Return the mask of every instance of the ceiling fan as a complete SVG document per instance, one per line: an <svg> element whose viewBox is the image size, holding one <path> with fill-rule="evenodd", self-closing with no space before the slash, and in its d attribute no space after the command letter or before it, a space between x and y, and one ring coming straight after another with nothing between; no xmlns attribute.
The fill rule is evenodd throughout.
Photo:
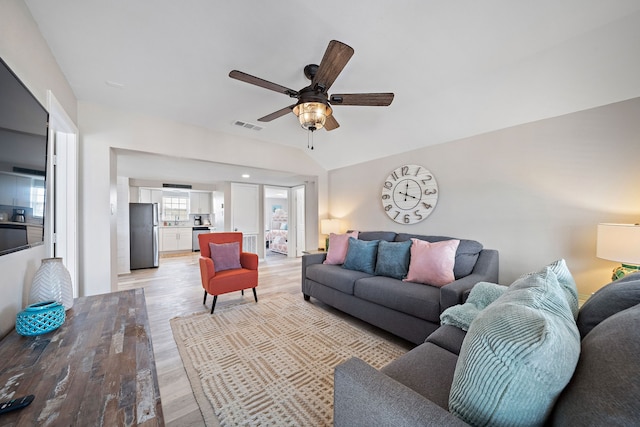
<svg viewBox="0 0 640 427"><path fill-rule="evenodd" d="M395 97L393 93L328 94L329 89L354 53L353 48L339 41L331 40L319 65L311 64L304 67L304 74L311 81L310 85L297 91L268 81L237 70L230 71L229 77L284 94L297 99L297 103L288 106L258 119L262 122L269 122L286 114L293 111L298 118L302 127L312 132L324 127L328 131L338 128L339 124L334 117L332 106L389 106Z"/></svg>

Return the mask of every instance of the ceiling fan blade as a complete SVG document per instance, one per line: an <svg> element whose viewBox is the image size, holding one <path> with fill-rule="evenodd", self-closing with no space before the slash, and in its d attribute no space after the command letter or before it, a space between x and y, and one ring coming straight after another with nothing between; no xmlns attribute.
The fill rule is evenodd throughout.
<svg viewBox="0 0 640 427"><path fill-rule="evenodd" d="M285 94L292 97L297 97L298 93L297 91L288 88L265 80L248 74L237 70L233 70L229 73L229 77L251 84L281 93Z"/></svg>
<svg viewBox="0 0 640 427"><path fill-rule="evenodd" d="M263 122L269 122L285 115L292 111L296 104L294 104L289 106L272 113L258 119L258 121Z"/></svg>
<svg viewBox="0 0 640 427"><path fill-rule="evenodd" d="M391 104L394 98L394 93L361 93L359 94L332 94L329 100L332 106L335 105L371 106L387 106Z"/></svg>
<svg viewBox="0 0 640 427"><path fill-rule="evenodd" d="M340 126L333 114L328 117L327 117L325 122L324 127L327 131L330 131L336 129Z"/></svg>
<svg viewBox="0 0 640 427"><path fill-rule="evenodd" d="M353 48L341 42L334 40L332 40L329 44L321 61L317 71L312 81L312 85L322 85L324 89L322 90L325 92L329 89L354 53Z"/></svg>

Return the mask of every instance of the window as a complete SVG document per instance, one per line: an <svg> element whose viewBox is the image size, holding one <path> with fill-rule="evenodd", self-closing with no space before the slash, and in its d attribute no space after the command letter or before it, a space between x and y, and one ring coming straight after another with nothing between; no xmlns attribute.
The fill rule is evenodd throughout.
<svg viewBox="0 0 640 427"><path fill-rule="evenodd" d="M34 180L33 184L31 188L30 200L34 218L44 218L45 189L43 180Z"/></svg>
<svg viewBox="0 0 640 427"><path fill-rule="evenodd" d="M162 203L162 219L170 221L186 221L190 218L188 216L189 208L189 193L185 192L163 192Z"/></svg>

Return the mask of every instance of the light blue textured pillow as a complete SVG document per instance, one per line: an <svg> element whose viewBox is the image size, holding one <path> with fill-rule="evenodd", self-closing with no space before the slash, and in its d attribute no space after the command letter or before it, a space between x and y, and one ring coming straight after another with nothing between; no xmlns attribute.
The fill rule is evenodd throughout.
<svg viewBox="0 0 640 427"><path fill-rule="evenodd" d="M375 274L395 278L400 280L405 278L408 271L410 259L411 240L401 242L394 242L380 241L378 246L375 270Z"/></svg>
<svg viewBox="0 0 640 427"><path fill-rule="evenodd" d="M510 426L528 426L543 425L551 410L556 399L573 375L580 353L580 337L564 289L552 267L546 267L543 271L524 276L513 283L505 293L479 314L471 324L462 346L454 374L449 400L449 409L455 415L473 425Z"/></svg>
<svg viewBox="0 0 640 427"><path fill-rule="evenodd" d="M573 315L574 319L578 319L579 307L576 283L564 259L560 259L552 263L547 266L556 274L559 283L562 287L565 293L566 298ZM533 274L538 274L542 271L537 271L539 272L530 273L522 277L524 277Z"/></svg>
<svg viewBox="0 0 640 427"><path fill-rule="evenodd" d="M375 271L375 266L379 241L380 240L367 241L356 239L352 237L349 237L347 253L342 267L346 269L361 271L373 275Z"/></svg>

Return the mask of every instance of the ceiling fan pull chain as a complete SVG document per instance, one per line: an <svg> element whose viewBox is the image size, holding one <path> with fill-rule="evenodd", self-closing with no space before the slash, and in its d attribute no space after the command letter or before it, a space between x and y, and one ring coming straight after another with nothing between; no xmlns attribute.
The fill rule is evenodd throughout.
<svg viewBox="0 0 640 427"><path fill-rule="evenodd" d="M308 149L314 150L313 139L313 130L309 130L308 133Z"/></svg>

